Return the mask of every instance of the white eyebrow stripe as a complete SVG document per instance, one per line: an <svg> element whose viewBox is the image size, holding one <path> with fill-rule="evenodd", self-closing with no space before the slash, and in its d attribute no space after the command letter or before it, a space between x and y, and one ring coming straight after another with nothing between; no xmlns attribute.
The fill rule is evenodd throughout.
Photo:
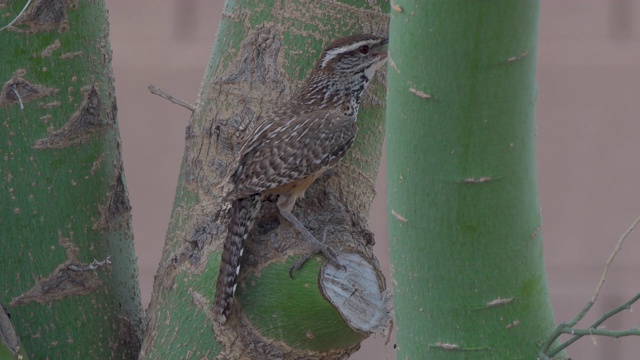
<svg viewBox="0 0 640 360"><path fill-rule="evenodd" d="M320 67L325 67L328 61L329 61L336 57L337 54L332 54L328 52L327 53L323 59L321 63Z"/></svg>
<svg viewBox="0 0 640 360"><path fill-rule="evenodd" d="M338 54L351 51L356 49L363 45L367 45L377 42L374 40L369 39L363 40L352 44L332 49L326 52L325 56L324 56L320 67L325 67L326 63L335 58Z"/></svg>

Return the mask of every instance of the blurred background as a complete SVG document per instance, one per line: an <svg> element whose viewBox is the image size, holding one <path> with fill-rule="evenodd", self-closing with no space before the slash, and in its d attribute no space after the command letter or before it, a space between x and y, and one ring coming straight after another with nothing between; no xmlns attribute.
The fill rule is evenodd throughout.
<svg viewBox="0 0 640 360"><path fill-rule="evenodd" d="M606 260L619 237L640 213L640 114L640 0L556 0L542 2L538 67L537 142L539 187L542 207L545 254L552 300L557 322L570 321L590 298L599 280ZM197 0L156 1L153 6L141 1L106 0L110 12L111 40L126 178L133 210L133 222L144 305L148 303L167 228L184 145L184 135L190 112L149 93L146 85L154 84L175 96L194 104L220 18L223 1ZM613 265L598 301L582 324L586 326L640 291L640 235L639 231L630 237ZM570 347L569 355L575 359L637 360L640 353L640 338L605 339L585 337ZM377 182L377 196L371 216L371 227L376 235L377 254L383 267L389 270L388 256L385 169L383 162ZM396 359L392 343L385 347L383 338L377 337L364 342L362 348L352 359ZM606 329L624 329L640 325L639 313L626 311L607 321Z"/></svg>

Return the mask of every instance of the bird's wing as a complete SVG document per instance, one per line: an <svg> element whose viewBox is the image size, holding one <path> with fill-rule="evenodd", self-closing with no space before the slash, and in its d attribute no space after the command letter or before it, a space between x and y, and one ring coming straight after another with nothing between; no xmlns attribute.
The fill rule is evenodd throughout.
<svg viewBox="0 0 640 360"><path fill-rule="evenodd" d="M335 165L346 153L354 141L357 131L356 119L333 110L319 110L288 117L277 117L273 120L261 123L253 132L241 150L238 162L229 179L234 186L227 198L240 198L272 189L302 178L321 169Z"/></svg>

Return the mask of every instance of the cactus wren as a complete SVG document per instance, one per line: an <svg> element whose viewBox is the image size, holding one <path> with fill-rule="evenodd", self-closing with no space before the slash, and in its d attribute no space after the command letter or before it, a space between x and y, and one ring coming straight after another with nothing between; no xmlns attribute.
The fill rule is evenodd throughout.
<svg viewBox="0 0 640 360"><path fill-rule="evenodd" d="M261 197L272 194L278 195L277 204L280 214L294 226L310 244L314 253L322 252L332 264L341 267L334 252L313 236L291 212L296 200L304 195L305 191L324 171L338 163L353 143L357 132L356 118L362 94L375 72L387 59L386 45L387 38L364 34L346 37L331 43L322 53L320 58L301 88L292 98L264 116L243 145L236 161L229 166L226 182L232 185L232 190L226 194L225 200L232 201L230 221L222 255L217 282L214 310L220 324L224 324L229 317L240 268L240 261L244 248L244 243L260 210ZM310 255L296 261L292 269L298 269Z"/></svg>

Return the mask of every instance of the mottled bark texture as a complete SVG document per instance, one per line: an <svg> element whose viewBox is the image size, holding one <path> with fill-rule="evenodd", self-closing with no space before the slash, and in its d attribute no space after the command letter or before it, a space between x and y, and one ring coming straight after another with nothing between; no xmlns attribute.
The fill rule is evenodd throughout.
<svg viewBox="0 0 640 360"><path fill-rule="evenodd" d="M149 328L143 344L143 358L215 357L226 359L315 359L345 358L359 347L358 343L372 333L381 330L389 320L389 299L377 261L372 252L373 236L366 227L383 140L384 73L377 75L366 94L360 112L358 137L349 154L332 173L319 179L292 211L317 238L327 229L326 242L339 253L349 272L333 273L323 265L325 258L316 256L290 279L288 270L291 263L308 250L306 242L294 228L280 217L274 202L266 201L246 244L239 284L234 305L234 314L224 327L213 324L213 298L221 251L229 219L228 204L222 200L224 185L219 186L229 164L262 113L287 99L306 76L325 45L337 38L356 33L386 34L388 1L271 1L228 1L199 97L198 104L186 132L186 148L171 221L149 311Z"/></svg>
<svg viewBox="0 0 640 360"><path fill-rule="evenodd" d="M142 311L131 227L130 206L124 178L117 123L106 9L101 1L33 0L23 13L26 1L0 1L0 17L3 26L15 21L0 32L0 84L0 120L4 126L0 134L0 265L0 302L4 305L23 347L31 358L69 359L74 358L135 358L139 350L142 336Z"/></svg>

